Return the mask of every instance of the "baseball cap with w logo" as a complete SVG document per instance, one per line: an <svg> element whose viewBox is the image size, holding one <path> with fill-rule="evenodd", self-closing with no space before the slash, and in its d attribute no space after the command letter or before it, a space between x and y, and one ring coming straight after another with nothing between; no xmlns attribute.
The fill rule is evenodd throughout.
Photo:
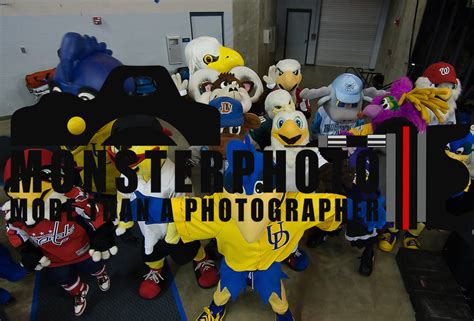
<svg viewBox="0 0 474 321"><path fill-rule="evenodd" d="M451 64L444 62L438 62L431 65L424 71L423 76L429 79L433 84L448 83L457 84L457 79L455 68Z"/></svg>

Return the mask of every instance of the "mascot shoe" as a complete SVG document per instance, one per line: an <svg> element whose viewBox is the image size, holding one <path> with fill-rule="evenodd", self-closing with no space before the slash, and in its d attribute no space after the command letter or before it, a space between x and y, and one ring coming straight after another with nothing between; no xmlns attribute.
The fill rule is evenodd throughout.
<svg viewBox="0 0 474 321"><path fill-rule="evenodd" d="M303 251L298 248L285 260L286 264L293 270L298 272L303 271L309 266L309 258L307 254Z"/></svg>
<svg viewBox="0 0 474 321"><path fill-rule="evenodd" d="M165 280L164 279L161 274L162 268L158 269L151 269L145 276L144 274L144 279L140 285L139 290L139 294L142 298L147 299L152 299L156 297L160 294L161 290L160 282Z"/></svg>
<svg viewBox="0 0 474 321"><path fill-rule="evenodd" d="M214 300L208 307L204 307L204 311L201 314L196 320L197 321L220 321L224 320L224 317L226 312L225 305L221 306L219 306L215 305Z"/></svg>
<svg viewBox="0 0 474 321"><path fill-rule="evenodd" d="M204 259L200 261L193 260L193 264L195 271L197 281L199 286L205 289L210 288L216 285L219 281L219 274L214 262L214 261L210 260L207 255Z"/></svg>
<svg viewBox="0 0 474 321"><path fill-rule="evenodd" d="M397 239L397 233L386 232L381 235L379 242L379 248L381 251L388 252L392 252L396 243Z"/></svg>
<svg viewBox="0 0 474 321"><path fill-rule="evenodd" d="M411 234L407 232L404 234L403 245L404 247L408 249L418 250L420 247L421 246L419 241L418 238Z"/></svg>

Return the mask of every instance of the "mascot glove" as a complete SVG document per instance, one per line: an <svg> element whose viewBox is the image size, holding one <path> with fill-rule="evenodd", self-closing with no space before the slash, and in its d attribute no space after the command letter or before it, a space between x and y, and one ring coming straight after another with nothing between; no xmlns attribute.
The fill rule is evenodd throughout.
<svg viewBox="0 0 474 321"><path fill-rule="evenodd" d="M115 243L115 227L112 222L107 222L97 229L95 233L92 237L89 252L89 254L92 258L94 262L96 262L110 258L111 255L117 255L118 249Z"/></svg>
<svg viewBox="0 0 474 321"><path fill-rule="evenodd" d="M131 245L135 245L140 243L140 240L132 233L132 229L130 229L134 226L134 222L132 221L129 222L117 221L117 227L115 231L115 233L123 242L128 244Z"/></svg>
<svg viewBox="0 0 474 321"><path fill-rule="evenodd" d="M320 98L327 95L328 94L328 90L327 87L321 87L323 88L313 89L304 88L300 93L300 97L304 100L312 100Z"/></svg>
<svg viewBox="0 0 474 321"><path fill-rule="evenodd" d="M11 217L11 205L10 200L9 200L5 202L1 209L4 213L5 220L8 221Z"/></svg>
<svg viewBox="0 0 474 321"><path fill-rule="evenodd" d="M268 76L266 75L263 76L263 80L265 81L267 88L272 89L274 89L276 85L277 73L277 68L275 65L271 65L273 66L270 66L268 72Z"/></svg>
<svg viewBox="0 0 474 321"><path fill-rule="evenodd" d="M35 270L39 271L45 267L49 266L51 262L50 259L43 255L42 251L37 247L29 242L27 242L20 248L21 262L21 266L25 267L30 272Z"/></svg>
<svg viewBox="0 0 474 321"><path fill-rule="evenodd" d="M171 75L173 81L179 92L181 96L185 96L187 95L188 81L189 80L182 80L181 75L178 73Z"/></svg>
<svg viewBox="0 0 474 321"><path fill-rule="evenodd" d="M117 227L115 231L116 235L119 236L123 235L129 229L133 227L134 226L134 222L133 221L127 222L119 221Z"/></svg>

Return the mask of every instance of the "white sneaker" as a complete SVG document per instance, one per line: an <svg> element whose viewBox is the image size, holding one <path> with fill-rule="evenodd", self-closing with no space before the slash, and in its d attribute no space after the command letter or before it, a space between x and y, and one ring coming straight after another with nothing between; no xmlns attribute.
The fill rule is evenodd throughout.
<svg viewBox="0 0 474 321"><path fill-rule="evenodd" d="M88 285L84 283L84 286L80 293L74 297L74 313L77 317L78 316L82 315L85 310L87 302L86 299L87 294L89 290L89 286Z"/></svg>
<svg viewBox="0 0 474 321"><path fill-rule="evenodd" d="M99 288L102 291L108 291L110 288L110 279L107 273L103 273L103 274L97 277L97 280Z"/></svg>

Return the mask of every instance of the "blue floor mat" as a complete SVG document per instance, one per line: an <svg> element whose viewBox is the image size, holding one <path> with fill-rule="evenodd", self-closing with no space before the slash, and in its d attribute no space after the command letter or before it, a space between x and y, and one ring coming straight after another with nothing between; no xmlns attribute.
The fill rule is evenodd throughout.
<svg viewBox="0 0 474 321"><path fill-rule="evenodd" d="M98 288L95 278L84 275L80 276L89 284L90 288L87 298L87 309L79 319L73 315L73 299L65 293L62 288L49 282L45 273L37 273L30 321L66 321L71 320L92 321L146 320L170 321L187 320L169 267L165 265L165 284L161 294L155 300L145 300L139 297L138 288L143 276L147 271L146 267L141 260L140 247L119 242L119 254L108 261L107 269L111 279L111 289L107 292L101 292Z"/></svg>

